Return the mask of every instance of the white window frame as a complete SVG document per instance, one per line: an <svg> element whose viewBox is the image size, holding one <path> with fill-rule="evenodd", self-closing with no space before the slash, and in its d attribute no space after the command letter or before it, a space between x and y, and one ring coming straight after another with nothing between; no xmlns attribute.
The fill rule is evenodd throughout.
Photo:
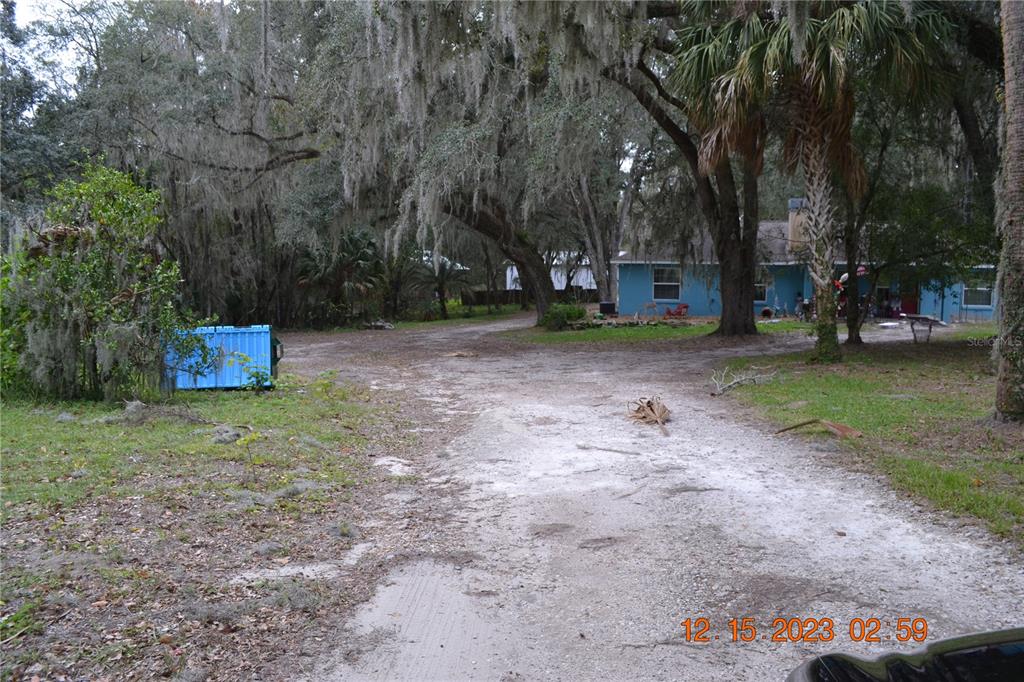
<svg viewBox="0 0 1024 682"><path fill-rule="evenodd" d="M681 299L682 287L682 275L680 267L666 266L654 266L652 274L652 300L659 301L677 301ZM658 297L656 293L658 286L672 286L676 287L677 292L675 297L670 298ZM671 270L675 272L676 281L658 281L658 270Z"/></svg>
<svg viewBox="0 0 1024 682"><path fill-rule="evenodd" d="M994 287L968 286L965 282L962 286L961 297L962 307L968 309L989 309L993 308L994 300ZM984 291L988 292L989 304L967 304L967 291Z"/></svg>
<svg viewBox="0 0 1024 682"><path fill-rule="evenodd" d="M763 283L755 283L754 303L767 303L767 292L768 288L767 284ZM757 292L759 286L764 290L764 297L758 299Z"/></svg>

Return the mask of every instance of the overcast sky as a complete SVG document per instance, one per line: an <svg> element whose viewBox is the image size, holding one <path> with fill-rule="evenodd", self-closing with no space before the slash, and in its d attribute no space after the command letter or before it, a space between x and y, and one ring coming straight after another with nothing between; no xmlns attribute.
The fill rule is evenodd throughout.
<svg viewBox="0 0 1024 682"><path fill-rule="evenodd" d="M18 26L24 28L34 21L53 16L67 7L61 0L15 0L15 19ZM74 66L76 59L72 48L62 50L58 55L49 54L41 55L51 60L56 56L57 67L61 72L58 77L50 69L41 69L29 59L28 63L35 73L36 77L58 88L57 81L66 84L74 79ZM68 0L74 5L82 0ZM34 49L30 47L34 52L40 48L37 44Z"/></svg>
<svg viewBox="0 0 1024 682"><path fill-rule="evenodd" d="M16 22L19 27L24 27L31 22L41 18L46 13L50 13L48 10L60 4L55 0L16 0L15 10L16 12Z"/></svg>

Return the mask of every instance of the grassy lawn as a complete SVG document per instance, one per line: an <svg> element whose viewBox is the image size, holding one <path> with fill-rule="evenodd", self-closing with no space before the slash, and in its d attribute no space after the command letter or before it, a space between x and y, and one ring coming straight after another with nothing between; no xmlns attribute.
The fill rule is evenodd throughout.
<svg viewBox="0 0 1024 682"><path fill-rule="evenodd" d="M962 325L948 333L943 337L952 340L982 342L996 335L998 331L997 325L993 322L987 322L985 323L979 323Z"/></svg>
<svg viewBox="0 0 1024 682"><path fill-rule="evenodd" d="M687 326L654 325L632 326L617 326L593 327L581 330L572 330L553 332L538 328L508 332L509 337L522 341L539 344L594 343L626 343L689 338L710 335L717 327L717 321L697 322ZM774 323L758 323L758 332L767 334L801 332L808 333L811 328L810 324L787 320Z"/></svg>
<svg viewBox="0 0 1024 682"><path fill-rule="evenodd" d="M244 466L249 479L238 483L256 490L289 483L299 465L310 469L308 476L342 484L354 482L357 473L351 461L335 453L361 445L363 438L357 434L363 406L350 400L348 394L325 381L303 386L285 383L280 389L258 393L243 391L179 392L173 402L156 407L141 425L123 422L121 408L96 402L43 406L9 403L3 405L3 479L0 491L5 515L46 514L98 496L118 497L142 493L156 496L168 492L164 486L154 484L154 477L177 478L183 469L198 478L219 469L224 462ZM250 445L213 444L208 423L235 425L240 434L254 438ZM70 416L69 421L58 421L58 415ZM313 441L324 447L310 447Z"/></svg>
<svg viewBox="0 0 1024 682"><path fill-rule="evenodd" d="M770 383L737 388L732 395L755 407L778 425L790 425L815 417L846 424L864 432L864 438L843 441L876 469L886 473L895 486L928 500L939 508L983 519L994 532L1024 542L1024 429L991 421L994 381L989 365L989 347L971 340L985 337L986 330L975 328L926 344L874 344L846 352L844 363L834 366L809 365L805 353L768 358L746 358L732 363L737 369L755 367L764 373L777 368L779 376ZM810 437L833 438L822 428L810 426L803 429Z"/></svg>
<svg viewBox="0 0 1024 682"><path fill-rule="evenodd" d="M497 306L492 306L492 311L488 314L486 306L464 306L458 303L448 305L449 319L438 319L426 321L395 321L395 327L399 329L405 329L442 324L456 324L462 322L477 322L504 319L519 313L524 312L519 304L508 304Z"/></svg>
<svg viewBox="0 0 1024 682"><path fill-rule="evenodd" d="M3 573L0 577L0 639L7 640L0 679L6 679L45 659L48 673L86 677L143 678L181 673L186 657L171 650L219 647L225 632L244 627L256 639L297 637L310 622L311 604L345 602L345 590L324 593L312 582L231 585L229 576L256 567L335 557L354 542L348 528L362 523L368 499L382 496L381 486L394 485L380 469L369 465L363 451L369 439L387 443L385 420L373 415L361 390L338 387L330 375L309 382L285 378L275 391L179 392L172 401L133 414L116 405L85 403L38 405L15 402L3 403L2 448ZM243 665L258 666L255 657Z"/></svg>

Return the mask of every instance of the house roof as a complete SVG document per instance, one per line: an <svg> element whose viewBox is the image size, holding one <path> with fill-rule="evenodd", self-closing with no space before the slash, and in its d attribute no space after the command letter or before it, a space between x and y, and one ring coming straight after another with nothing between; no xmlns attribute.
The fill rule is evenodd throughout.
<svg viewBox="0 0 1024 682"><path fill-rule="evenodd" d="M758 261L763 264L794 264L802 262L798 255L802 243L791 243L788 237L788 221L760 221L758 233ZM636 252L622 251L612 260L612 264L629 264L634 263L675 265L681 261L678 252L663 248ZM693 252L699 255L697 264L712 264L717 262L711 240L705 237L693 244Z"/></svg>

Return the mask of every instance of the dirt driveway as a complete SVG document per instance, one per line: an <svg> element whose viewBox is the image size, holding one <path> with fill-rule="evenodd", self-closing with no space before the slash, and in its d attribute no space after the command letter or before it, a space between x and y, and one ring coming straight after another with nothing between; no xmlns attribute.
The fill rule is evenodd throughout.
<svg viewBox="0 0 1024 682"><path fill-rule="evenodd" d="M783 679L789 670L813 653L838 650L862 652L911 647L891 641L898 618L927 618L928 639L1021 625L1024 579L1019 553L974 526L925 511L872 476L839 467L828 445L769 435L728 401L707 396L709 364L729 353L774 352L808 342L803 337L767 338L739 349L729 343L710 350L668 345L600 350L517 346L495 332L531 323L521 318L493 323L438 326L383 332L286 336L288 369L310 373L334 367L346 379L365 383L410 408L422 444L415 455L385 463L420 482L392 501L415 511L429 504L437 527L411 541L403 560L347 623L339 623L331 656L311 661L304 671L309 679L361 680L562 679ZM830 644L772 642L772 620L779 617L832 618L836 637ZM674 412L668 436L623 418L628 399L659 394ZM879 618L879 644L852 643L847 624L854 618ZM683 641L681 620L709 618L711 642L701 645ZM752 618L759 635L750 643L732 643L728 619ZM369 542L361 561L373 560L375 549Z"/></svg>

